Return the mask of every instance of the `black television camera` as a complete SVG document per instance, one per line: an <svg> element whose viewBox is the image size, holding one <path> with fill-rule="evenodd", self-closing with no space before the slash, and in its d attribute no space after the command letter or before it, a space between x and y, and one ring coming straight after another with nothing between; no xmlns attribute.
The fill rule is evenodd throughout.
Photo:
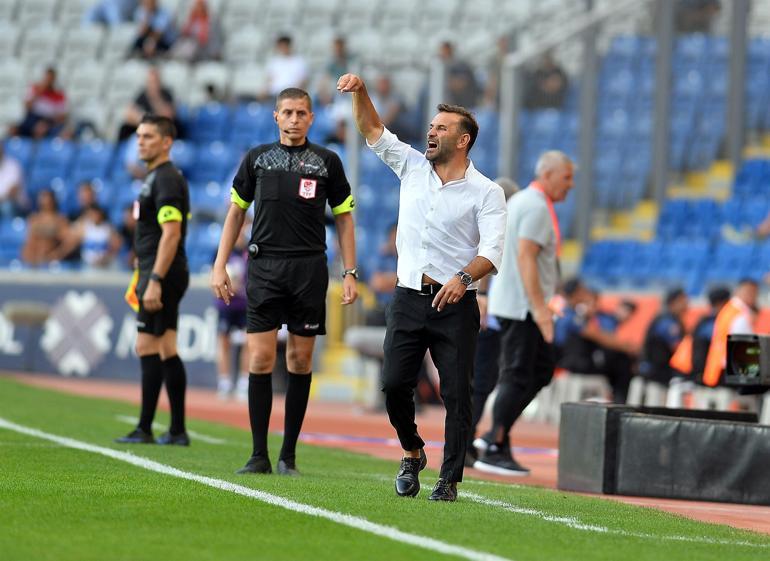
<svg viewBox="0 0 770 561"><path fill-rule="evenodd" d="M741 387L770 388L770 335L728 335L727 348L727 356L725 376L725 384L729 386Z"/></svg>

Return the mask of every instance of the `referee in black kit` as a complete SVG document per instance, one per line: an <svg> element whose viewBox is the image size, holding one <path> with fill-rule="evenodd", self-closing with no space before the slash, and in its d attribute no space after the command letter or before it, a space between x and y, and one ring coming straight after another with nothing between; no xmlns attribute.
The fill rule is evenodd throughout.
<svg viewBox="0 0 770 561"><path fill-rule="evenodd" d="M426 465L424 442L417 432L413 395L419 369L428 348L439 372L442 398L446 409L444 455L439 478L430 496L431 500L455 501L457 497L457 484L462 478L471 422L471 391L474 355L480 324L479 309L475 292L479 279L496 270L501 263L506 219L505 197L502 189L475 169L468 156L478 133L478 125L470 112L459 106L441 104L429 127L426 152L422 154L401 141L383 125L369 97L363 79L348 73L339 79L337 89L343 92L352 92L354 117L358 128L372 150L397 174L401 181L397 239L398 261L397 269L398 283L387 315L383 385L389 417L405 453L394 485L398 496L416 496L420 491L419 473Z"/></svg>
<svg viewBox="0 0 770 561"><path fill-rule="evenodd" d="M254 218L250 242L247 284L247 338L249 353L249 412L254 452L239 473L272 473L272 466L268 455L267 436L272 403L272 371L276 357L277 329L286 322L289 332L286 355L289 377L285 403L284 439L277 466L278 474L297 475L295 449L307 407L311 381L312 355L316 335L325 335L325 309L328 275L325 251L325 207L328 202L334 216L344 268L342 304L351 304L357 297L353 214L354 201L339 156L325 148L308 142L307 133L313 121L311 98L303 89L287 88L278 95L274 115L279 131L279 142L254 147L246 154L234 179L231 200L211 277L211 284L214 295L228 303L234 292L225 267L241 228L247 208L254 202Z"/></svg>
<svg viewBox="0 0 770 561"><path fill-rule="evenodd" d="M138 427L126 436L115 440L120 443L152 443L188 446L190 442L185 427L185 405L186 375L184 366L177 353L177 327L180 302L189 284L189 274L184 244L190 207L188 185L181 173L168 158L176 131L170 118L148 114L143 117L137 129L138 156L145 162L148 172L138 198L134 203L134 216L136 220L135 247L138 264L138 281L135 291L139 303L136 350L140 360L142 375L141 413ZM152 426L161 387L165 380L171 411L170 430L155 441L152 434Z"/></svg>

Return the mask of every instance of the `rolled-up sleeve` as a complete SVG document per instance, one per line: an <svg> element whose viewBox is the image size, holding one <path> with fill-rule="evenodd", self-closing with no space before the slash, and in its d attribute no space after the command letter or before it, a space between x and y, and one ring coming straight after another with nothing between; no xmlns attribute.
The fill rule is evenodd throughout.
<svg viewBox="0 0 770 561"><path fill-rule="evenodd" d="M492 274L496 274L502 262L507 216L507 210L504 192L498 185L492 184L485 194L478 215L478 225L480 238L478 255L487 259L493 264L494 268Z"/></svg>
<svg viewBox="0 0 770 561"><path fill-rule="evenodd" d="M399 140L397 136L385 127L381 136L373 145L366 141L369 148L389 167L395 172L397 176L401 179L407 174L415 158L424 159L424 156L418 152L409 145Z"/></svg>

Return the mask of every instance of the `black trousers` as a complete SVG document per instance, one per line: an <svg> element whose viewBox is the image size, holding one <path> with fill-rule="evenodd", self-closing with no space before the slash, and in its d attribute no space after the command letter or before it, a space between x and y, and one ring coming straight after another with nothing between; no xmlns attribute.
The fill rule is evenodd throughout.
<svg viewBox="0 0 770 561"><path fill-rule="evenodd" d="M474 356L479 328L479 312L475 291L467 291L459 303L446 305L440 312L430 306L435 296L397 286L387 314L387 325L384 346L383 387L387 412L404 450L415 450L423 447L424 443L417 431L413 396L424 355L428 349L439 372L441 396L446 409L444 454L440 477L455 483L462 480L464 461L471 423L471 398Z"/></svg>
<svg viewBox="0 0 770 561"><path fill-rule="evenodd" d="M500 319L502 329L501 348L501 369L498 390L493 410L493 432L502 427L506 439L511 428L524 410L542 388L549 384L555 368L555 358L553 346L544 340L540 331L529 313L525 320Z"/></svg>
<svg viewBox="0 0 770 561"><path fill-rule="evenodd" d="M500 369L499 365L501 332L495 329L487 329L479 332L474 364L472 424L469 434L469 447L472 443L477 426L482 416L488 397L495 388L498 382Z"/></svg>

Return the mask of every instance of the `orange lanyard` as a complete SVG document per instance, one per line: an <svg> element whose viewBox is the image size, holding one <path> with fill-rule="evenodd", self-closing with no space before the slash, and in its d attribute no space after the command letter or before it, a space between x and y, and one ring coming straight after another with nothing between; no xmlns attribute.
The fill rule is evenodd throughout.
<svg viewBox="0 0 770 561"><path fill-rule="evenodd" d="M558 218L554 206L553 202L549 196L545 192L542 186L537 181L533 181L530 185L530 187L542 193L544 196L551 219L555 234L556 242L556 256L560 258L561 250L561 236Z"/></svg>

